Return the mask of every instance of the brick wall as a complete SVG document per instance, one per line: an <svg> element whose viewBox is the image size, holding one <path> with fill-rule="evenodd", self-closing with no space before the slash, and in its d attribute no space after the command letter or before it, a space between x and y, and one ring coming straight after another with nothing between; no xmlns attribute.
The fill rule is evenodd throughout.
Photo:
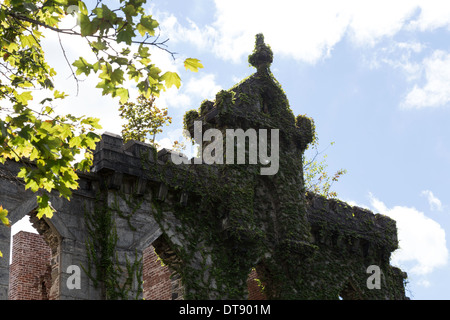
<svg viewBox="0 0 450 320"><path fill-rule="evenodd" d="M264 300L266 299L265 294L261 293L261 289L259 285L258 281L255 280L259 278L257 273L255 269L252 269L251 273L250 273L247 281L248 293L248 300Z"/></svg>
<svg viewBox="0 0 450 320"><path fill-rule="evenodd" d="M7 297L11 300L48 300L51 284L51 267L50 265L52 253L50 248L39 234L30 233L25 231L21 231L13 236L12 261L10 267L9 293Z"/></svg>
<svg viewBox="0 0 450 320"><path fill-rule="evenodd" d="M171 277L171 270L166 266L162 266L160 261L154 250L153 246L150 246L144 250L143 257L143 297L147 300L175 300L182 299L182 291L180 278L175 276ZM248 300L266 300L265 296L261 293L261 289L255 279L259 279L257 273L254 268L249 275L247 282L248 292Z"/></svg>
<svg viewBox="0 0 450 320"><path fill-rule="evenodd" d="M172 300L172 286L170 276L171 272L167 266L161 266L161 262L158 258L154 250L153 246L150 246L144 250L143 255L143 298L147 300Z"/></svg>

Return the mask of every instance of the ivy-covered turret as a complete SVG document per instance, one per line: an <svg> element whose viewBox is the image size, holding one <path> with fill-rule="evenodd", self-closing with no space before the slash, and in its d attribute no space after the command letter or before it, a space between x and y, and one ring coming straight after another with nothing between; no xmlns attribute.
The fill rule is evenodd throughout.
<svg viewBox="0 0 450 320"><path fill-rule="evenodd" d="M280 146L285 152L294 149L300 154L306 149L308 143L312 141L314 134L313 123L311 119L301 115L295 117L290 108L288 100L281 86L270 71L270 66L273 60L273 54L269 46L264 43L264 38L263 34L257 34L254 52L248 58L250 64L257 69L255 73L228 90L223 90L217 93L215 101L204 100L198 110L191 110L186 113L184 119L184 126L194 138L194 121L202 121L204 131L210 128L225 129L229 128L256 129L280 129Z"/></svg>
<svg viewBox="0 0 450 320"><path fill-rule="evenodd" d="M271 287L267 280L268 290L272 290L274 297L295 297L296 267L313 254L315 248L311 243L310 229L304 206L302 155L308 144L312 141L314 135L312 119L302 116L295 117L283 89L270 71L270 66L273 60L273 53L269 46L265 44L263 34L257 34L255 48L248 59L250 64L256 68L256 72L230 89L219 91L214 101L204 100L198 110L189 111L185 115L185 127L194 138L203 137L197 131L201 122L201 132L211 129L218 129L227 138L231 132L241 129L250 136L249 131L260 133L266 129L268 142L267 154L276 155L279 162L277 173L262 176L257 168L264 167L264 163L249 164L250 157L249 150L251 141L246 142L246 165L236 164L236 159L229 159L222 165L218 165L220 174L220 189L211 191L216 195L221 195L221 223L226 243L233 249L228 253L242 260L243 268L253 267L257 264L264 265L265 273L270 273L273 284L283 283L283 289ZM211 142L201 139L197 141L205 151ZM235 141L226 139L222 149L224 153L232 142L234 149ZM262 147L259 143L258 150Z"/></svg>

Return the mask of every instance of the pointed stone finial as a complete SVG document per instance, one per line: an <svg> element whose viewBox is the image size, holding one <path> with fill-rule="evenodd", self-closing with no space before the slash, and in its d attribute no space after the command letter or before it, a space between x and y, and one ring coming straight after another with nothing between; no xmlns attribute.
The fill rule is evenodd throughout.
<svg viewBox="0 0 450 320"><path fill-rule="evenodd" d="M251 65L256 68L258 72L267 71L273 61L273 55L272 51L269 46L264 43L264 35L261 33L256 35L255 49L251 55L249 55L248 60Z"/></svg>

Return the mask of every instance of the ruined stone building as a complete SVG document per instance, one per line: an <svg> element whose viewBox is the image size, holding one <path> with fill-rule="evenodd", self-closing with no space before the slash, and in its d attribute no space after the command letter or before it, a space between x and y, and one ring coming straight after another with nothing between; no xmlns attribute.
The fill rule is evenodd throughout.
<svg viewBox="0 0 450 320"><path fill-rule="evenodd" d="M405 299L405 273L389 264L391 253L398 248L396 222L386 216L307 192L304 188L302 161L303 152L314 136L314 127L310 118L293 114L283 90L270 71L273 56L269 46L264 43L262 35L258 35L254 52L249 57L249 63L257 69L255 73L230 89L219 91L214 101L205 100L198 109L185 113L184 125L204 151L214 158L226 150L225 142L216 139L230 133L227 129L255 130L259 135L266 131L267 155L279 154L276 174L261 174L267 166L263 161L239 165L238 154L227 154L223 160L210 164L206 158L190 160L175 152L164 149L157 151L153 146L137 141L124 142L120 136L104 133L96 149L91 173L79 173L80 185L69 202L55 194L50 195L51 205L57 211L51 219L35 217L36 195L28 191L14 178L20 167L19 163L9 162L0 167L0 204L8 209L12 224L28 214L40 236L23 232L15 235L12 262L9 266L10 228L0 228L0 249L5 255L0 261L0 299L63 299L339 299ZM80 269L79 288L73 286L74 266ZM379 271L379 279L371 286L371 266ZM216 135L214 140L201 135L208 130ZM247 145L246 151L249 158L251 147Z"/></svg>
<svg viewBox="0 0 450 320"><path fill-rule="evenodd" d="M52 260L51 250L41 235L24 231L20 231L13 236L13 243L12 262L10 266L9 291L8 296L8 300L53 300L60 298L50 294L51 290L52 278L51 272ZM182 285L179 278L171 278L171 272L169 268L163 264L155 252L153 246L149 245L143 252L142 259L142 266L143 270L142 277L142 298L146 300L178 300L182 298ZM249 300L264 300L265 296L262 294L260 285L257 278L256 271L252 270L249 275L247 282Z"/></svg>

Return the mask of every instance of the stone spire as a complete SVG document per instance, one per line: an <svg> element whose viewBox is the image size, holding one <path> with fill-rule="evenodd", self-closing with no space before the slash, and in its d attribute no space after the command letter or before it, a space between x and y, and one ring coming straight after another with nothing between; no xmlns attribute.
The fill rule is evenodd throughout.
<svg viewBox="0 0 450 320"><path fill-rule="evenodd" d="M255 49L254 49L253 53L249 55L248 60L251 65L256 68L258 73L266 71L270 68L270 66L273 61L273 55L272 51L269 46L264 43L264 35L261 33L256 35Z"/></svg>

